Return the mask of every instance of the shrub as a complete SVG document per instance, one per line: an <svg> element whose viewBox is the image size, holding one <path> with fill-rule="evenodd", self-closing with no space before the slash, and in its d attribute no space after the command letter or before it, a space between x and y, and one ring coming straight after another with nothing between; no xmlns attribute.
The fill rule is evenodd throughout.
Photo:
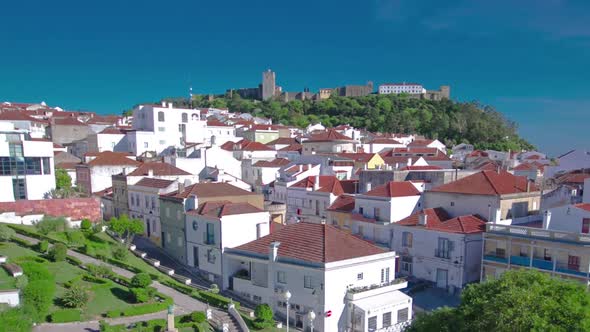
<svg viewBox="0 0 590 332"><path fill-rule="evenodd" d="M49 247L49 242L47 240L43 240L38 243L38 251L42 253L46 253Z"/></svg>
<svg viewBox="0 0 590 332"><path fill-rule="evenodd" d="M15 285L15 287L21 290L23 290L28 284L29 280L27 276L28 275L22 275L16 278Z"/></svg>
<svg viewBox="0 0 590 332"><path fill-rule="evenodd" d="M93 245L86 243L88 244L85 244L82 250L82 252L89 256L95 257L96 256L96 252L94 246L91 246Z"/></svg>
<svg viewBox="0 0 590 332"><path fill-rule="evenodd" d="M165 279L159 282L174 289L185 294L192 295L195 290L193 287L183 284L180 283L172 280Z"/></svg>
<svg viewBox="0 0 590 332"><path fill-rule="evenodd" d="M79 308L85 305L88 301L90 297L90 294L87 288L78 283L74 283L69 289L67 289L64 293L61 299L62 304L67 307L74 308Z"/></svg>
<svg viewBox="0 0 590 332"><path fill-rule="evenodd" d="M66 256L66 260L70 263L74 265L79 266L83 265L83 262L79 259L73 256L68 256L70 255Z"/></svg>
<svg viewBox="0 0 590 332"><path fill-rule="evenodd" d="M94 283L101 284L105 284L109 282L108 279L103 278L94 276L89 274L84 274L82 277L83 280Z"/></svg>
<svg viewBox="0 0 590 332"><path fill-rule="evenodd" d="M58 218L48 217L46 216L39 222L36 225L37 230L42 234L46 235L52 232L64 232L67 228L67 223L64 217Z"/></svg>
<svg viewBox="0 0 590 332"><path fill-rule="evenodd" d="M195 322L196 323L203 323L206 319L206 314L203 312L199 311L195 311L190 314L191 321Z"/></svg>
<svg viewBox="0 0 590 332"><path fill-rule="evenodd" d="M130 289L132 300L136 303L143 303L148 302L151 298L151 297L148 290L143 288L132 288Z"/></svg>
<svg viewBox="0 0 590 332"><path fill-rule="evenodd" d="M10 240L13 242L23 247L25 247L29 248L33 247L32 243L31 243L27 240L15 237L14 237Z"/></svg>
<svg viewBox="0 0 590 332"><path fill-rule="evenodd" d="M64 261L67 255L67 248L64 244L60 243L57 243L49 250L48 257L55 262Z"/></svg>
<svg viewBox="0 0 590 332"><path fill-rule="evenodd" d="M102 278L106 278L113 275L113 273L112 269L108 266L104 264L97 265L93 264L87 264L86 266L88 270L89 273L93 276Z"/></svg>
<svg viewBox="0 0 590 332"><path fill-rule="evenodd" d="M86 240L86 239L82 231L77 230L75 231L71 231L67 233L68 242L70 246L80 247L84 245Z"/></svg>
<svg viewBox="0 0 590 332"><path fill-rule="evenodd" d="M111 264L127 270L136 273L140 273L145 272L145 271L120 260L111 258L104 257L106 258L103 260Z"/></svg>
<svg viewBox="0 0 590 332"><path fill-rule="evenodd" d="M166 309L172 302L170 298L167 298L165 302L159 303L152 303L140 305L129 307L123 310L114 310L107 312L107 318L114 318L122 316L133 316L140 315L162 311Z"/></svg>
<svg viewBox="0 0 590 332"><path fill-rule="evenodd" d="M212 284L209 290L209 292L214 293L212 294L217 294L219 293L219 289L217 284Z"/></svg>
<svg viewBox="0 0 590 332"><path fill-rule="evenodd" d="M227 307L231 301L231 300L223 296L206 291L199 291L198 293L201 298L206 302L211 305L218 307L227 308ZM234 305L238 308L239 308L239 303L234 301Z"/></svg>
<svg viewBox="0 0 590 332"><path fill-rule="evenodd" d="M32 322L30 314L26 313L23 308L12 308L2 311L0 309L0 331L5 332L30 332L32 329Z"/></svg>
<svg viewBox="0 0 590 332"><path fill-rule="evenodd" d="M268 304L260 304L256 306L255 311L256 322L259 324L263 325L263 327L267 326L271 326L273 322L273 312L271 308Z"/></svg>
<svg viewBox="0 0 590 332"><path fill-rule="evenodd" d="M147 273L137 273L131 280L131 287L138 288L144 288L150 285L152 281L151 276Z"/></svg>
<svg viewBox="0 0 590 332"><path fill-rule="evenodd" d="M44 321L49 309L53 302L53 298L55 290L55 282L48 280L36 280L30 282L23 292L23 296L25 308L29 311L34 321L39 322Z"/></svg>
<svg viewBox="0 0 590 332"><path fill-rule="evenodd" d="M77 284L82 278L83 280L83 275L77 275L77 276L73 278L70 280L67 281L62 285L66 288L70 288L73 286L71 285Z"/></svg>
<svg viewBox="0 0 590 332"><path fill-rule="evenodd" d="M126 246L118 244L119 245L114 245L111 250L112 254L114 258L121 261L125 261L128 257L128 250Z"/></svg>
<svg viewBox="0 0 590 332"><path fill-rule="evenodd" d="M11 239L16 233L13 229L4 224L0 224L0 241L5 242L11 240Z"/></svg>
<svg viewBox="0 0 590 332"><path fill-rule="evenodd" d="M84 219L81 221L80 228L83 230L89 230L92 226L92 222L88 219Z"/></svg>
<svg viewBox="0 0 590 332"><path fill-rule="evenodd" d="M81 320L81 311L78 309L62 309L56 311L50 315L50 318L51 322L56 323L63 323L79 321Z"/></svg>

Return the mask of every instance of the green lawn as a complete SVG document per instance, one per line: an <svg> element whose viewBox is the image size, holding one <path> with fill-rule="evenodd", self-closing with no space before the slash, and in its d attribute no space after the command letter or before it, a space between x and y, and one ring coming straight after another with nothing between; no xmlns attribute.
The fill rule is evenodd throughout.
<svg viewBox="0 0 590 332"><path fill-rule="evenodd" d="M15 288L15 278L12 277L4 268L0 268L0 290L4 290L13 289Z"/></svg>

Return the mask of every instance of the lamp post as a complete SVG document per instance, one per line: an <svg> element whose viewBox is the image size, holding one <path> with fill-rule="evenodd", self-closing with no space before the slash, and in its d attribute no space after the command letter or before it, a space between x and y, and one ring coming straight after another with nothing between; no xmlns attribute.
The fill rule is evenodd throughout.
<svg viewBox="0 0 590 332"><path fill-rule="evenodd" d="M316 315L314 311L313 310L308 313L308 316L310 323L311 332L313 332L314 328L314 320L316 317Z"/></svg>
<svg viewBox="0 0 590 332"><path fill-rule="evenodd" d="M287 318L286 325L286 331L288 332L289 330L289 316L290 306L289 301L292 295L288 290L284 293L284 297L286 301L286 314Z"/></svg>

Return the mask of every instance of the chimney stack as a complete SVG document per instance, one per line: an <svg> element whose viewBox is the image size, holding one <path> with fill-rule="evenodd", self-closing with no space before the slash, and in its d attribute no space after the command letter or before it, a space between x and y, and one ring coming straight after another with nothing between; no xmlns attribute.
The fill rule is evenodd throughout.
<svg viewBox="0 0 590 332"><path fill-rule="evenodd" d="M148 177L152 177L154 176L154 172L152 168L149 168L148 171Z"/></svg>
<svg viewBox="0 0 590 332"><path fill-rule="evenodd" d="M530 192L531 181L529 181L528 177L527 179L527 185L526 189L527 193Z"/></svg>
<svg viewBox="0 0 590 332"><path fill-rule="evenodd" d="M412 166L412 158L408 158L407 164L408 168L410 166Z"/></svg>
<svg viewBox="0 0 590 332"><path fill-rule="evenodd" d="M548 210L544 213L543 217L543 221L542 225L543 229L549 229L551 220L551 212Z"/></svg>
<svg viewBox="0 0 590 332"><path fill-rule="evenodd" d="M164 101L162 101L161 104L162 107L166 107L166 102Z"/></svg>
<svg viewBox="0 0 590 332"><path fill-rule="evenodd" d="M173 102L169 102L168 104L168 108L171 109L173 108Z"/></svg>
<svg viewBox="0 0 590 332"><path fill-rule="evenodd" d="M314 187L314 191L316 191L320 189L320 175L315 175Z"/></svg>
<svg viewBox="0 0 590 332"><path fill-rule="evenodd" d="M298 165L299 169L299 173L303 172L303 165L301 164Z"/></svg>
<svg viewBox="0 0 590 332"><path fill-rule="evenodd" d="M178 195L182 194L184 192L185 188L185 187L184 183L180 182L178 184Z"/></svg>
<svg viewBox="0 0 590 332"><path fill-rule="evenodd" d="M426 226L427 225L427 221L428 217L426 213L423 210L423 212L419 214L419 217L418 224L422 226Z"/></svg>
<svg viewBox="0 0 590 332"><path fill-rule="evenodd" d="M269 260L275 263L278 257L278 251L280 244L280 242L271 242L269 248Z"/></svg>

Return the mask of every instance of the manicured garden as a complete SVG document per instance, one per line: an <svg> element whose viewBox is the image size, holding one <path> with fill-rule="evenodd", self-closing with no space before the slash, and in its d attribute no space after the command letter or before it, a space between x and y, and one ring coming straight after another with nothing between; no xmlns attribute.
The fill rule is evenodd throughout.
<svg viewBox="0 0 590 332"><path fill-rule="evenodd" d="M129 325L124 324L112 325L104 321L100 321L100 332L122 332L126 331L141 332L155 332L166 331L167 323L165 319L153 319L155 320L146 321ZM205 332L214 331L206 320L206 315L202 312L192 312L194 313L175 317L175 327L181 332Z"/></svg>

